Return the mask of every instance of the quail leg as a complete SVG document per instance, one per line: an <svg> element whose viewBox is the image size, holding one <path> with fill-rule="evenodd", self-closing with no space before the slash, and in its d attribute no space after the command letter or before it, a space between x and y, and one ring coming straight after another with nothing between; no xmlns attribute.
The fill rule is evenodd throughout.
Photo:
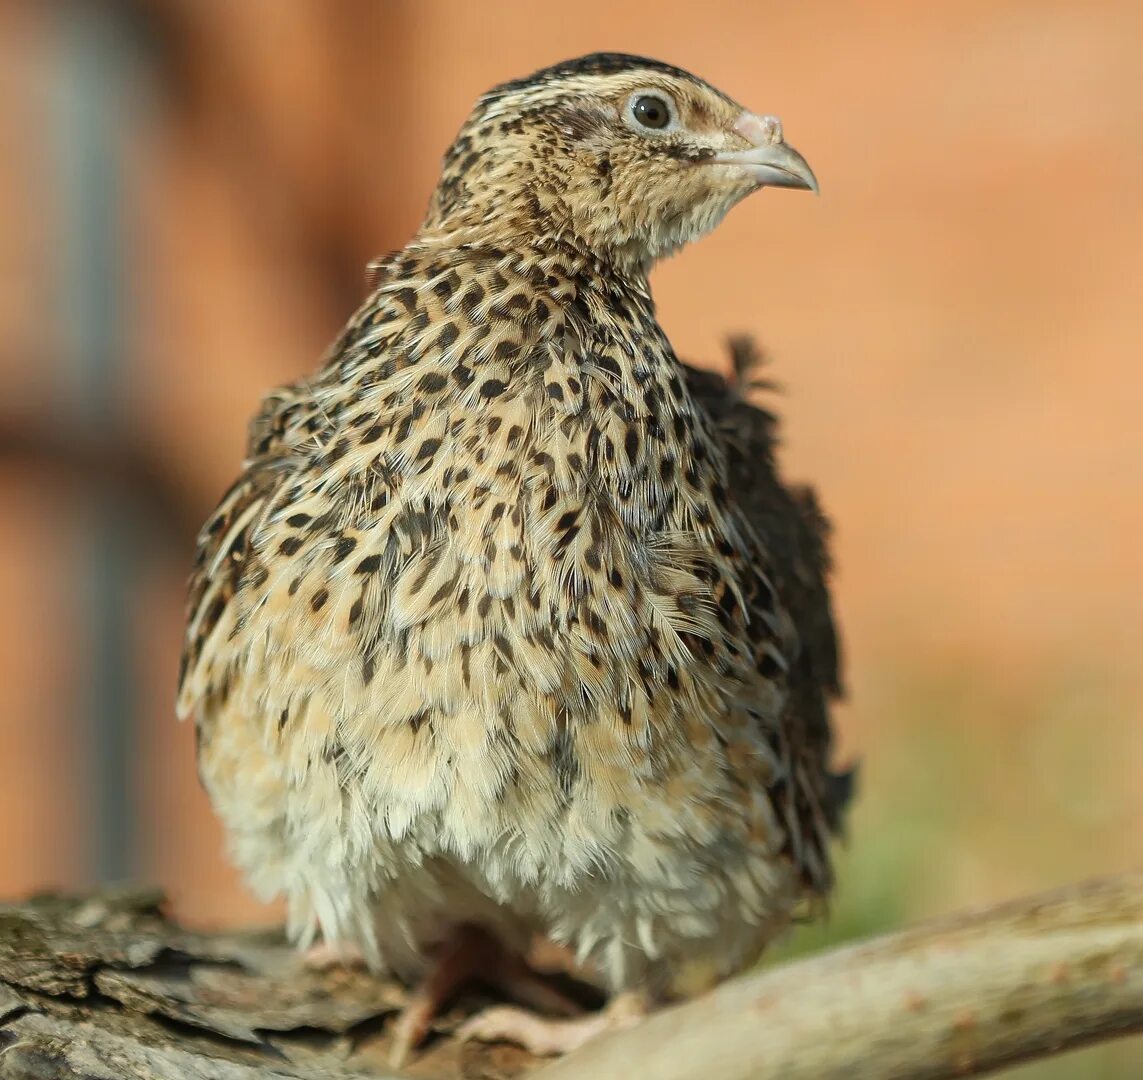
<svg viewBox="0 0 1143 1080"><path fill-rule="evenodd" d="M364 956L358 947L348 944L327 942L323 940L307 948L302 954L302 962L308 968L319 971L342 966L351 967L365 966Z"/></svg>
<svg viewBox="0 0 1143 1080"><path fill-rule="evenodd" d="M647 1002L643 995L633 992L625 992L617 995L604 1009L588 1015L571 1018L553 1018L538 1015L525 1009L512 1006L495 1006L481 1012L465 1023L458 1032L461 1038L490 1042L501 1041L514 1043L539 1056L553 1056L568 1053L607 1031L621 1030L633 1026L647 1014Z"/></svg>
<svg viewBox="0 0 1143 1080"><path fill-rule="evenodd" d="M510 998L538 1011L571 1018L581 1011L579 1006L552 986L494 936L478 927L466 924L457 928L441 947L428 973L413 990L394 1026L390 1062L394 1068L403 1064L409 1052L423 1040L434 1017L463 984L476 981L495 988Z"/></svg>

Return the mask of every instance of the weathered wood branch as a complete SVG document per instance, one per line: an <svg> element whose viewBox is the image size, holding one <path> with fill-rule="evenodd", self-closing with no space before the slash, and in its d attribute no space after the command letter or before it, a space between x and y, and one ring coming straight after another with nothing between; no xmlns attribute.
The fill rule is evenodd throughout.
<svg viewBox="0 0 1143 1080"><path fill-rule="evenodd" d="M512 1048L461 1044L451 1035L476 998L457 1003L406 1075L413 1077L534 1077L538 1080L586 1080L590 1077L827 1080L833 1077L937 1078L974 1075L1097 1040L1143 1031L1143 871L943 920L742 978L554 1063L539 1062ZM158 894L134 892L75 898L46 897L0 908L0 1078L27 1080L261 1080L308 1077L335 1080L394 1080L386 1063L389 1021L405 999L402 987L355 970L313 971L304 969L277 933L201 934L180 928L163 918Z"/></svg>
<svg viewBox="0 0 1143 1080"><path fill-rule="evenodd" d="M668 1080L706 1076L727 1080L849 1080L859 1077L923 1080L978 1075L1088 1043L1143 1030L1143 871L1092 882L973 913L931 921L910 929L729 982L708 996L650 1018L647 1022L537 1072L535 1080L582 1080L590 1076L645 1076Z"/></svg>

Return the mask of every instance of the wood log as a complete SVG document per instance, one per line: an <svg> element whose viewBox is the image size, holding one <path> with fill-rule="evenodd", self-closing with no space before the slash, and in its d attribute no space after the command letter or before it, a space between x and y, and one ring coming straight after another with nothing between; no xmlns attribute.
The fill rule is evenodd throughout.
<svg viewBox="0 0 1143 1080"><path fill-rule="evenodd" d="M469 992L441 1017L428 1044L400 1077L387 1067L388 1030L407 993L400 984L351 968L307 969L276 930L214 934L187 930L163 917L161 893L143 890L106 891L86 896L43 896L0 907L0 1080L266 1080L280 1078L387 1080L451 1078L586 1080L591 1077L822 1080L859 1077L931 1080L984 1073L1100 1040L1143 1031L1143 870L944 919L741 977L696 1000L662 1011L633 1028L606 1036L559 1061L538 1061L517 1048L463 1043L453 1034L466 1015L491 999Z"/></svg>

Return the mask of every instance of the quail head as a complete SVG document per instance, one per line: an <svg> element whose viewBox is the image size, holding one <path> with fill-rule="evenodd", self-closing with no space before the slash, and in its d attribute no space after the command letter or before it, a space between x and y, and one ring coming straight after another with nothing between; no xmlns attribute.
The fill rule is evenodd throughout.
<svg viewBox="0 0 1143 1080"><path fill-rule="evenodd" d="M420 986L395 1031L395 1057L419 1040L442 997L475 969L501 979L533 1012L503 1007L472 1020L471 1035L514 1038L546 1053L565 1049L662 1001L694 993L752 963L769 941L832 886L829 848L847 785L829 772L829 700L839 687L822 518L810 493L784 487L774 472L772 418L744 402L739 385L681 364L657 321L647 278L653 263L715 227L734 204L763 186L817 189L813 174L774 118L751 113L703 80L656 60L597 53L494 88L479 99L448 152L423 225L406 247L372 264L369 295L314 374L269 393L251 427L245 464L200 535L191 588L178 709L196 720L200 776L228 832L231 854L261 896L285 896L294 940L353 950ZM554 1019L567 1003L531 979L520 957L535 934L567 946L615 998L601 1014Z"/></svg>

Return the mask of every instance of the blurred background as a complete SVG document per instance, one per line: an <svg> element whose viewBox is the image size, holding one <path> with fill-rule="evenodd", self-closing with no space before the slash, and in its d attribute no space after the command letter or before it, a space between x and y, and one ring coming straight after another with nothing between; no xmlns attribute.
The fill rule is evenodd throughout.
<svg viewBox="0 0 1143 1080"><path fill-rule="evenodd" d="M645 53L696 71L756 111L777 113L823 183L821 199L771 190L744 203L719 231L654 273L661 317L681 356L721 367L728 332L752 331L773 358L788 477L813 480L836 523L836 597L847 641L849 701L840 712L839 757L861 760L861 785L832 922L794 937L798 950L1139 863L1143 857L1143 199L1143 6L1135 0L820 3L653 3L389 3L378 0L158 0L23 3L0 4L0 492L0 851L0 896L130 877L163 884L180 918L213 926L277 917L251 900L224 858L221 834L195 776L192 727L176 723L171 705L193 535L238 466L248 419L264 390L310 369L363 294L366 261L407 241L425 208L441 156L475 97L494 83L572 55L604 48ZM1143 1075L1143 1044L1136 1039L1020 1071L1029 1080Z"/></svg>

